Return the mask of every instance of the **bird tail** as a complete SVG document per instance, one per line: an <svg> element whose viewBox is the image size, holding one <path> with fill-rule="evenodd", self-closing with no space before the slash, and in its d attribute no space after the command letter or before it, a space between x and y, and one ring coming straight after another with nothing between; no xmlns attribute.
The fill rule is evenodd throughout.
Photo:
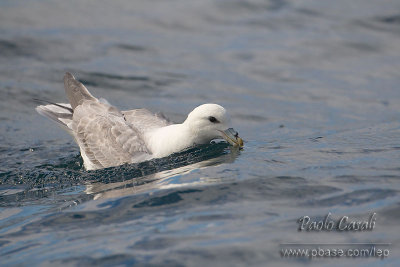
<svg viewBox="0 0 400 267"><path fill-rule="evenodd" d="M66 130L71 133L71 129L73 113L75 108L79 105L85 100L91 100L98 101L87 89L83 84L77 81L71 73L67 72L64 76L64 86L66 94L70 103L56 103L50 102L45 100L35 99L36 101L48 103L45 105L40 105L36 107L36 111L40 114L58 123L62 127Z"/></svg>
<svg viewBox="0 0 400 267"><path fill-rule="evenodd" d="M41 115L50 119L58 123L62 128L71 133L71 126L73 115L73 110L70 104L64 103L54 103L47 101L43 100L35 99L37 101L49 103L46 105L40 105L36 107L36 111Z"/></svg>

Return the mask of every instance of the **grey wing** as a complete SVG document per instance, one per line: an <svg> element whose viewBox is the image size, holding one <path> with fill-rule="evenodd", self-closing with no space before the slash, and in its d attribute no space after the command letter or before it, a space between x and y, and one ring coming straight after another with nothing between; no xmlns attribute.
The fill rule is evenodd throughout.
<svg viewBox="0 0 400 267"><path fill-rule="evenodd" d="M150 156L147 148L141 136L139 131L127 124L122 114L116 108L106 104L92 101L84 101L81 105L77 106L74 112L73 119L72 130L81 150L82 157L83 157L86 169L91 170L116 166L126 163L138 162L146 159Z"/></svg>
<svg viewBox="0 0 400 267"><path fill-rule="evenodd" d="M91 94L83 84L76 80L72 74L68 72L64 75L64 86L66 94L70 102L72 109L74 109L84 101L87 100L97 101L97 99L92 95Z"/></svg>
<svg viewBox="0 0 400 267"><path fill-rule="evenodd" d="M121 111L125 119L130 126L138 130L141 134L145 134L148 131L158 128L164 127L173 124L162 114L154 114L146 109L133 109L135 110Z"/></svg>

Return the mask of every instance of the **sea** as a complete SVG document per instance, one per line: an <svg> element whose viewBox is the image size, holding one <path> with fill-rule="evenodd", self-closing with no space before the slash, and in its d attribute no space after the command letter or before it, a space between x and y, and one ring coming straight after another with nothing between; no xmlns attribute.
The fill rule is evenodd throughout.
<svg viewBox="0 0 400 267"><path fill-rule="evenodd" d="M118 0L114 1L72 0L0 0L0 266L359 266L399 266L400 256L400 1L396 0L191 0ZM84 83L94 96L104 98L121 110L143 108L162 113L174 122L181 123L192 109L203 103L216 103L225 107L231 116L232 126L244 140L243 150L218 141L188 149L165 158L93 171L85 171L78 147L68 133L35 111L39 99L60 103L67 102L63 86L63 75L68 71Z"/></svg>

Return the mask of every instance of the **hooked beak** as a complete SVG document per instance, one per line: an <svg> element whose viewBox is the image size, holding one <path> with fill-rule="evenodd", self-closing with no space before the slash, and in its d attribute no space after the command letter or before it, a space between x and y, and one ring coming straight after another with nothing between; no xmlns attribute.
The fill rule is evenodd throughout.
<svg viewBox="0 0 400 267"><path fill-rule="evenodd" d="M232 128L228 128L228 129L224 131L220 131L222 135L223 138L229 143L234 146L239 146L239 148L242 148L243 146L243 141L239 136L238 132L237 132Z"/></svg>

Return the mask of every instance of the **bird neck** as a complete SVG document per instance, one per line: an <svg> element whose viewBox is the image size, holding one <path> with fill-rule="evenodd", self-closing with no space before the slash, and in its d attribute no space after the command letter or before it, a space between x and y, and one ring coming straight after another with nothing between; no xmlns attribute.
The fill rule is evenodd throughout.
<svg viewBox="0 0 400 267"><path fill-rule="evenodd" d="M151 133L149 139L149 148L155 157L159 158L164 157L177 152L194 145L196 140L196 137L191 131L187 124L183 123L181 124L175 124L160 128Z"/></svg>

